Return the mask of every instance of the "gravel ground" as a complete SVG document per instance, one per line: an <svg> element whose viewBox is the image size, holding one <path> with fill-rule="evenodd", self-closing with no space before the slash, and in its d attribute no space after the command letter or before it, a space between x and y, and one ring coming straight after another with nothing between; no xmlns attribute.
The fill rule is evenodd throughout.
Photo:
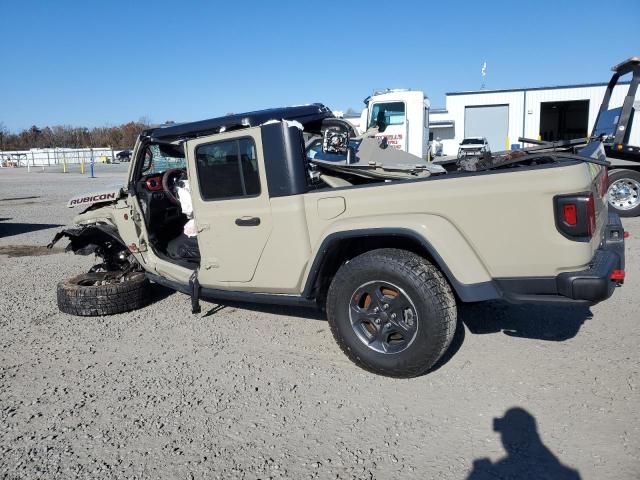
<svg viewBox="0 0 640 480"><path fill-rule="evenodd" d="M59 280L90 268L93 259L33 248L47 244L60 225L69 224L74 212L64 206L69 196L124 181L126 165L98 165L96 180L73 174L0 169L0 261L2 276L0 295L0 478L138 478L422 478L462 479L501 478L567 478L640 479L640 380L637 342L640 218L624 221L632 235L627 244L627 283L611 300L591 308L513 306L497 302L461 307L461 321L451 350L435 371L414 380L394 380L369 374L352 365L339 350L321 313L290 308L226 306L203 302L203 314L191 315L188 297L155 287L153 304L141 311L104 318L76 318L57 311L54 286Z"/></svg>

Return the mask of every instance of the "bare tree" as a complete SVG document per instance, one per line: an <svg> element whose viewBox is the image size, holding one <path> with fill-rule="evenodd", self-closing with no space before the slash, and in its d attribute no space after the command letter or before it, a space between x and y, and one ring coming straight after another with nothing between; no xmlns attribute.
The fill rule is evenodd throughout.
<svg viewBox="0 0 640 480"><path fill-rule="evenodd" d="M0 151L4 150L4 141L5 137L10 133L3 122L0 122Z"/></svg>
<svg viewBox="0 0 640 480"><path fill-rule="evenodd" d="M84 127L75 127L67 125L59 125L41 128L34 126L14 134L7 129L4 124L0 122L0 150L25 150L36 147L54 147L83 148L92 147L96 148L109 147L116 149L132 148L139 134L150 126L148 120L144 119L144 121L132 122L117 126L107 126L90 128Z"/></svg>

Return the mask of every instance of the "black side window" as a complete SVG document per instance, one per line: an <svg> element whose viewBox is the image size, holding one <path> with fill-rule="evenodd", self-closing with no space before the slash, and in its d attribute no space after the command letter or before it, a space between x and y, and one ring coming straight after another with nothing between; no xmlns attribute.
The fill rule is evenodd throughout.
<svg viewBox="0 0 640 480"><path fill-rule="evenodd" d="M255 143L249 138L232 140L203 145L196 148L197 173L201 194L203 200L211 200L249 196L256 196L260 194L260 185L257 164L257 159Z"/></svg>

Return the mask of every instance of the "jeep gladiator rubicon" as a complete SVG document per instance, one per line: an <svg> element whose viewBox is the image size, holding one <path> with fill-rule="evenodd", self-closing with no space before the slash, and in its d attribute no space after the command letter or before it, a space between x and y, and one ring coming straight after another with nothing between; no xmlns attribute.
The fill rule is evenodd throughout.
<svg viewBox="0 0 640 480"><path fill-rule="evenodd" d="M518 302L552 302L590 305L609 298L624 279L624 232L618 216L607 212L607 163L592 157L553 153L508 155L472 172L443 169L388 146L373 134L354 138L352 128L320 104L269 110L147 130L140 135L133 152L126 189L78 197L73 205L89 207L74 219L75 226L58 233L51 245L64 236L71 240L66 250L81 254L95 253L102 261L87 273L59 283L57 292L59 309L76 315L105 315L139 308L147 302L149 280L191 296L193 312L199 311L199 298L225 301L318 306L325 308L332 333L345 354L361 367L386 376L409 377L427 372L447 350L457 326L456 303L500 299ZM168 254L168 243L181 234L187 220L176 197L176 183L187 176L189 180L199 255L177 258Z"/></svg>

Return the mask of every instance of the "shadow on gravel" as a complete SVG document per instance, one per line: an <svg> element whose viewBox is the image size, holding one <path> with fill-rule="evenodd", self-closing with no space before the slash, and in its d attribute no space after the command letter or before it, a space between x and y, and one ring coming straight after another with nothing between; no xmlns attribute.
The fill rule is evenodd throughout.
<svg viewBox="0 0 640 480"><path fill-rule="evenodd" d="M7 201L17 201L31 199L37 199L41 197L39 196L25 196L23 197L16 197L4 198L0 199L0 202Z"/></svg>
<svg viewBox="0 0 640 480"><path fill-rule="evenodd" d="M490 334L501 333L515 337L549 341L564 341L574 337L578 332L585 321L593 317L589 308L577 306L515 305L498 301L490 301L481 303L460 304L458 308L458 322L451 344L443 356L427 373L432 373L447 364L462 347L465 337L465 325L472 334ZM326 313L318 309L289 306L255 304L236 302L222 302L216 304L202 315L202 318L210 317L227 308L235 308L270 314L304 318L304 319L326 321ZM158 301L174 293L173 291L156 284L151 284L161 295L152 301Z"/></svg>
<svg viewBox="0 0 640 480"><path fill-rule="evenodd" d="M21 257L29 257L50 255L64 253L64 249L59 247L52 248L50 249L45 246L29 245L8 245L6 246L0 246L0 255L6 255L10 258Z"/></svg>
<svg viewBox="0 0 640 480"><path fill-rule="evenodd" d="M150 286L151 297L150 300L150 304L163 300L176 293L174 290L167 288L155 283L151 283Z"/></svg>
<svg viewBox="0 0 640 480"><path fill-rule="evenodd" d="M436 371L445 365L453 358L463 345L465 337L465 329L462 322L459 318L454 335L454 336L449 347L442 356L430 370L425 374L429 374Z"/></svg>
<svg viewBox="0 0 640 480"><path fill-rule="evenodd" d="M471 334L488 334L503 333L508 336L547 341L564 341L576 336L584 322L592 318L592 314L588 307L539 305L516 305L498 301L491 301L482 303L458 304L458 322L451 345L439 361L427 373L432 373L447 364L461 348L465 338L465 324Z"/></svg>
<svg viewBox="0 0 640 480"><path fill-rule="evenodd" d="M503 458L494 463L488 458L481 458L474 460L472 470L466 480L488 480L508 478L529 479L579 480L581 477L578 471L564 465L560 461L544 444L538 432L535 418L524 409L517 407L508 410L502 418L493 418L493 430L499 433L507 455Z"/></svg>
<svg viewBox="0 0 640 480"><path fill-rule="evenodd" d="M503 333L508 336L549 341L564 341L576 336L584 322L592 318L592 313L588 307L574 306L528 305L517 305L496 301L482 303L462 304L459 308L459 317L473 334L480 334Z"/></svg>
<svg viewBox="0 0 640 480"><path fill-rule="evenodd" d="M2 222L0 225L0 238L12 236L46 229L61 227L64 225L58 224L42 224L20 223L10 223Z"/></svg>
<svg viewBox="0 0 640 480"><path fill-rule="evenodd" d="M217 304L217 305L206 312L202 317L203 318L209 317L225 309L226 305Z"/></svg>
<svg viewBox="0 0 640 480"><path fill-rule="evenodd" d="M326 314L318 309L292 306L268 305L255 304L235 302L222 302L211 309L204 314L203 317L208 317L225 308L235 308L257 312L279 315L303 318L313 320L317 320L326 321Z"/></svg>

